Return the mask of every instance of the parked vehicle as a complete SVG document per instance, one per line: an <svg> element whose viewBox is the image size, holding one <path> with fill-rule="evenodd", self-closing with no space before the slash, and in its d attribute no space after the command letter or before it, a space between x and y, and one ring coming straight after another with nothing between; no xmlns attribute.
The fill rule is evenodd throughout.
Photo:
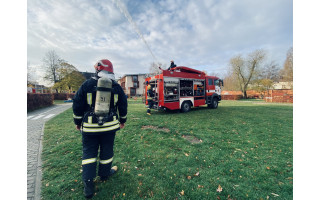
<svg viewBox="0 0 320 200"><path fill-rule="evenodd" d="M221 90L223 86L223 80L217 77L213 76L208 76L203 72L190 68L182 66L178 66L171 70L162 70L162 73L145 79L150 84L152 88L155 92L155 109L164 109L175 110L179 109L183 112L187 112L190 111L191 107L196 107L207 104L209 108L217 109L218 104L221 100ZM144 92L145 97L147 100L147 92ZM146 86L144 91L148 91L147 90Z"/></svg>

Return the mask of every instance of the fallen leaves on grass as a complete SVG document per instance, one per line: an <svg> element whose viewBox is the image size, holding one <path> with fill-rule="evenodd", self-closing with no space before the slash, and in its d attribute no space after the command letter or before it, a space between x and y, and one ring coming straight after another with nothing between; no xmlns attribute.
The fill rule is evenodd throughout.
<svg viewBox="0 0 320 200"><path fill-rule="evenodd" d="M195 176L199 176L199 172L197 172L193 175Z"/></svg>
<svg viewBox="0 0 320 200"><path fill-rule="evenodd" d="M270 193L276 197L280 196L279 195L274 193Z"/></svg>
<svg viewBox="0 0 320 200"><path fill-rule="evenodd" d="M183 190L179 193L182 197L184 194L184 190Z"/></svg>
<svg viewBox="0 0 320 200"><path fill-rule="evenodd" d="M217 189L217 193L218 191L219 193L223 191L221 190L223 190L221 186L219 185Z"/></svg>
<svg viewBox="0 0 320 200"><path fill-rule="evenodd" d="M187 156L188 158L189 154L188 153L184 153L186 157Z"/></svg>

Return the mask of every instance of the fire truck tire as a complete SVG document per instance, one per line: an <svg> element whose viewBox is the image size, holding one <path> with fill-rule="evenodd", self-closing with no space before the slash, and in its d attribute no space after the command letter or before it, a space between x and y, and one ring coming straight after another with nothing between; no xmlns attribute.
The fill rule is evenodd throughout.
<svg viewBox="0 0 320 200"><path fill-rule="evenodd" d="M191 109L191 103L188 101L184 101L181 106L181 112L189 112Z"/></svg>
<svg viewBox="0 0 320 200"><path fill-rule="evenodd" d="M215 109L218 108L218 98L214 97L213 96L211 103L211 108Z"/></svg>

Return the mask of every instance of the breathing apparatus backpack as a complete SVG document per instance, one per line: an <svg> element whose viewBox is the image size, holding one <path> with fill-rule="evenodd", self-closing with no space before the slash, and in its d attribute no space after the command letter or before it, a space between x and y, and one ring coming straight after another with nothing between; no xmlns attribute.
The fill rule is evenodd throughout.
<svg viewBox="0 0 320 200"><path fill-rule="evenodd" d="M94 113L98 120L98 125L103 125L108 119L110 115L111 94L112 88L112 80L106 77L102 77L104 78L99 78L97 84L97 88L95 104L94 109Z"/></svg>

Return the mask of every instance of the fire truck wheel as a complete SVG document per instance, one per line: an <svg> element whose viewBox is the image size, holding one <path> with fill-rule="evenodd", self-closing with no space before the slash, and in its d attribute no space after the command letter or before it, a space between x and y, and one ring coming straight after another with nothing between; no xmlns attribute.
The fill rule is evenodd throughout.
<svg viewBox="0 0 320 200"><path fill-rule="evenodd" d="M190 111L191 107L191 103L188 101L184 101L181 106L181 112L186 112Z"/></svg>
<svg viewBox="0 0 320 200"><path fill-rule="evenodd" d="M211 106L213 106L210 108L216 109L218 106L218 100L215 96L213 99L212 97L212 102Z"/></svg>

